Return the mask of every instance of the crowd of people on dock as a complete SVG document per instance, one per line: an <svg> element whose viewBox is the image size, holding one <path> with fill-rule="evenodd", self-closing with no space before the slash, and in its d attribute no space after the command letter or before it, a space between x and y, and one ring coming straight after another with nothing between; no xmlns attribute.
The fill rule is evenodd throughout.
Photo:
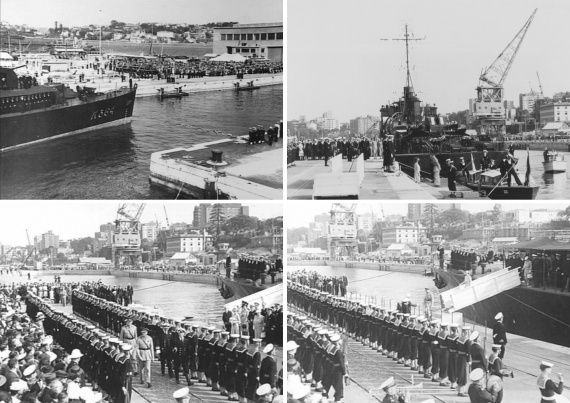
<svg viewBox="0 0 570 403"><path fill-rule="evenodd" d="M139 310L129 309L79 290L74 290L73 311L94 323L99 327L119 336L119 340L132 346L130 352L133 365L133 376L140 376L140 383L152 388L150 367L150 363L159 357L162 375L167 374L179 384L183 378L189 387L193 386L193 380L203 383L232 400L243 402L271 401L262 396L277 395L282 392L282 381L277 372L274 344L269 343L262 349L262 339L252 337L249 333L249 326L243 326L235 333L206 324L192 323L184 319L175 319ZM262 350L266 357L261 359Z"/></svg>
<svg viewBox="0 0 570 403"><path fill-rule="evenodd" d="M168 77L183 78L191 79L195 78L212 77L219 77L239 75L242 79L244 74L245 75L282 73L283 69L283 63L276 62L265 60L251 61L247 61L243 63L235 62L219 62L206 60L186 59L176 59L168 57L148 57L126 56L113 57L101 67L105 70L110 70L122 74L129 74L130 78L151 78L164 79Z"/></svg>
<svg viewBox="0 0 570 403"><path fill-rule="evenodd" d="M0 371L0 402L24 402L29 403L44 402L97 403L112 400L116 402L126 401L124 391L114 390L112 386L121 384L117 380L126 374L127 355L118 344L111 348L107 339L97 362L89 360L82 354L81 349L93 348L96 343L103 343L103 335L94 333L87 323L81 322L71 315L66 314L54 308L42 297L33 292L39 289L23 283L14 283L0 286L0 329L0 357L2 364ZM95 368L101 377L98 384L94 373L87 373ZM111 395L104 397L102 390Z"/></svg>
<svg viewBox="0 0 570 403"><path fill-rule="evenodd" d="M463 271L470 276L474 276L480 268L482 274L484 274L486 265L499 261L504 262L504 266L512 270L518 270L520 275L521 281L524 285L539 288L546 287L570 292L570 254L558 251L533 253L517 252L504 255L495 253L492 249L488 249L487 252L477 250L476 248L469 248L452 245L450 255L450 265L452 269Z"/></svg>
<svg viewBox="0 0 570 403"><path fill-rule="evenodd" d="M315 289L329 293L331 295L345 297L347 292L348 282L349 282L347 277L344 273L340 276L326 276L314 271L309 271L304 269L302 270L292 271L288 272L288 280Z"/></svg>
<svg viewBox="0 0 570 403"><path fill-rule="evenodd" d="M479 341L479 333L470 326L444 322L410 314L411 302L406 298L397 310L393 310L371 304L366 305L329 294L302 284L290 282L288 286L288 303L301 314L288 313L288 340L294 340L299 346L295 359L299 364L299 373L304 381L311 384L317 391L327 395L331 386L335 389L335 401L341 401L343 385L338 383L339 391L325 376L330 368L329 344L343 335L347 335L376 351L420 374L425 378L444 386L457 390L459 396L471 396L485 390L472 385L478 385L480 371L490 379L494 377L497 386L505 376L512 376L511 372L505 369L499 356L502 344L493 344L491 356L487 357ZM502 391L495 386L484 392L494 394L497 403L502 397ZM291 368L288 362L288 377ZM468 386L470 378L473 383Z"/></svg>
<svg viewBox="0 0 570 403"><path fill-rule="evenodd" d="M326 166L329 159L342 153L343 159L350 161L357 158L362 153L364 160L382 158L389 160L393 157L394 152L393 141L389 136L383 141L377 136L370 138L366 136L349 138L348 137L311 139L296 139L288 143L287 158L289 164L299 160L324 160Z"/></svg>

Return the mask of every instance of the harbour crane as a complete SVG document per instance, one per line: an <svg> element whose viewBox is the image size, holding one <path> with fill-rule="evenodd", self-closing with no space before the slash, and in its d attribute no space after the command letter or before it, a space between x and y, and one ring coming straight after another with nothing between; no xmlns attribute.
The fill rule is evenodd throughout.
<svg viewBox="0 0 570 403"><path fill-rule="evenodd" d="M538 71L536 73L537 75L540 91L541 98L543 95L543 90L540 79Z"/></svg>
<svg viewBox="0 0 570 403"><path fill-rule="evenodd" d="M124 203L119 205L115 222L115 230L113 235L112 250L112 255L114 263L117 268L122 264L126 264L133 265L139 263L142 254L141 243L142 243L141 234L140 218L145 208L146 204L128 203Z"/></svg>
<svg viewBox="0 0 570 403"><path fill-rule="evenodd" d="M491 65L483 71L479 78L479 85L477 88L477 97L474 103L474 109L472 112L479 126L481 135L492 135L497 136L506 134L506 123L503 104L503 97L504 83L508 75L510 69L523 41L526 34L535 16L537 10L536 8L530 17L521 29Z"/></svg>
<svg viewBox="0 0 570 403"><path fill-rule="evenodd" d="M165 213L166 223L168 228L170 228L170 226L168 217L166 208L163 204L164 211Z"/></svg>

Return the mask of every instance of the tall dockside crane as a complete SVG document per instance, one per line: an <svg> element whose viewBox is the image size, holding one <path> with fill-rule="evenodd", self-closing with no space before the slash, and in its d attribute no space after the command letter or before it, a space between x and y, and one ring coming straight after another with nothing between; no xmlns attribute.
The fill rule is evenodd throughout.
<svg viewBox="0 0 570 403"><path fill-rule="evenodd" d="M506 134L506 125L503 92L503 85L524 38L532 22L537 10L535 9L531 16L514 38L491 65L491 66L484 70L479 79L480 81L477 91L477 96L472 113L476 120L479 128L482 135L498 136Z"/></svg>
<svg viewBox="0 0 570 403"><path fill-rule="evenodd" d="M116 268L122 265L134 265L140 262L142 255L141 243L142 245L140 219L146 204L124 203L119 206L117 213L117 217L115 221L115 230L113 235L112 250L112 257Z"/></svg>

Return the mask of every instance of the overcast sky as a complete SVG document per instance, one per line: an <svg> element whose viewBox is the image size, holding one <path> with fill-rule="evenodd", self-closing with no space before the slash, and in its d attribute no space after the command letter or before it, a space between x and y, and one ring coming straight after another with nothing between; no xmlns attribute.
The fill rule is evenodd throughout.
<svg viewBox="0 0 570 403"><path fill-rule="evenodd" d="M332 203L325 201L314 201L310 202L288 201L286 215L286 227L290 229L300 227L308 227L309 223L314 221L314 216L323 213L328 214L331 209ZM381 202L358 201L357 205L356 212L360 214L373 213L378 217L396 214L407 216L408 202ZM505 211L517 209L534 209L545 208L557 210L564 210L570 203L566 202L559 202L517 201L500 203ZM460 202L461 209L474 213L493 209L496 202L492 201ZM347 206L351 206L350 200L342 203ZM435 204L450 204L444 202Z"/></svg>
<svg viewBox="0 0 570 403"><path fill-rule="evenodd" d="M13 246L23 246L27 244L26 229L28 229L30 239L33 243L33 237L51 230L63 240L84 237L93 237L94 233L98 231L101 224L112 222L117 218L118 202L45 201L41 202L31 201L2 201L0 211L0 243ZM157 220L165 225L165 205L170 223L181 222L192 223L194 206L202 202L182 201L180 202L147 202L141 218L142 223ZM250 207L250 215L264 219L283 215L282 204L277 202L259 204L241 203Z"/></svg>
<svg viewBox="0 0 570 403"><path fill-rule="evenodd" d="M169 0L164 2L147 0L72 0L2 0L0 3L1 19L12 24L26 24L37 27L53 27L55 21L61 22L65 26L109 24L113 20L130 23L143 22L176 23L202 24L211 22L234 21L241 23L283 22L283 0Z"/></svg>
<svg viewBox="0 0 570 403"><path fill-rule="evenodd" d="M309 1L288 0L288 102L287 119L297 119L301 114L310 119L330 110L335 118L345 122L354 117L368 115L378 116L381 105L400 97L405 83L405 43L397 41L382 41L381 38L403 38L405 23L414 37L426 40L410 43L410 57L413 84L421 100L438 106L440 114L468 109L468 100L475 97L480 72L495 60L524 25L534 10L538 10L505 82L505 99L515 101L515 107L519 104L518 93L530 92L529 80L534 91L540 91L536 72L539 72L545 95L552 96L554 92L570 91L570 64L568 20L570 13L570 0L539 0L501 1L488 0L466 1L462 0L400 1L370 0L344 1L313 0Z"/></svg>

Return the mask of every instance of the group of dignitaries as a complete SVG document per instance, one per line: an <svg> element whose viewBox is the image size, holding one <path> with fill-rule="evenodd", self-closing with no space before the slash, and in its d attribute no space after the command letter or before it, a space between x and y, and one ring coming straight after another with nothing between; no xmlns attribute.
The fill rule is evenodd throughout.
<svg viewBox="0 0 570 403"><path fill-rule="evenodd" d="M240 279L248 279L254 281L261 280L261 284L265 284L266 275L272 276L272 283L274 283L276 274L283 271L282 259L279 258L273 261L263 256L259 256L243 254L238 258L237 272ZM228 278L229 276L231 267L226 263L226 272ZM231 257L229 261L231 263Z"/></svg>
<svg viewBox="0 0 570 403"><path fill-rule="evenodd" d="M288 278L294 282L301 284L320 291L324 291L332 295L344 297L346 295L348 284L348 278L344 273L340 276L325 276L314 271L309 271L302 269L304 270L293 271L288 273Z"/></svg>
<svg viewBox="0 0 570 403"><path fill-rule="evenodd" d="M248 145L258 144L262 144L266 142L271 146L275 142L277 144L279 137L283 137L283 121L281 120L274 125L268 127L267 130L261 125L254 127L249 128L248 135Z"/></svg>
<svg viewBox="0 0 570 403"><path fill-rule="evenodd" d="M342 154L343 159L351 161L362 154L365 161L371 158L384 158L384 167L392 167L395 150L393 136L388 135L382 140L377 136L370 138L366 136L348 138L346 137L313 139L294 141L291 145L291 152L294 154L292 160L317 160L324 159L327 166L328 159L340 154Z"/></svg>
<svg viewBox="0 0 570 403"><path fill-rule="evenodd" d="M502 389L498 386L504 376L511 376L512 372L504 370L502 359L506 337L503 330L492 347L492 354L487 358L479 340L479 333L470 326L442 322L411 314L411 301L407 297L398 305L399 309L387 309L380 306L351 301L298 283L288 282L288 303L307 316L288 315L288 336L299 345L297 360L303 373L318 389L323 388L328 394L329 380L323 378L321 369L316 366L328 352L328 347L331 342L330 334L346 334L365 345L432 381L456 390L459 396L470 396L473 402L479 402L479 395L494 394L496 403L502 402ZM479 371L472 373L478 368L486 378L484 388L476 387L483 376L479 377ZM467 389L470 378L474 383Z"/></svg>
<svg viewBox="0 0 570 403"><path fill-rule="evenodd" d="M181 374L188 387L193 386L192 380L205 384L232 401L248 402L269 401L269 397L281 393L282 383L277 375L277 367L274 344L268 344L262 349L260 339L250 337L247 333L237 334L210 325L190 323L181 319L177 320L146 312L129 309L79 290L74 291L73 306L75 312L113 333L118 335L119 342L130 347L128 351L132 368L132 376L139 376L141 384L152 388L151 381L150 365L158 356L163 377L167 374L181 384Z"/></svg>

